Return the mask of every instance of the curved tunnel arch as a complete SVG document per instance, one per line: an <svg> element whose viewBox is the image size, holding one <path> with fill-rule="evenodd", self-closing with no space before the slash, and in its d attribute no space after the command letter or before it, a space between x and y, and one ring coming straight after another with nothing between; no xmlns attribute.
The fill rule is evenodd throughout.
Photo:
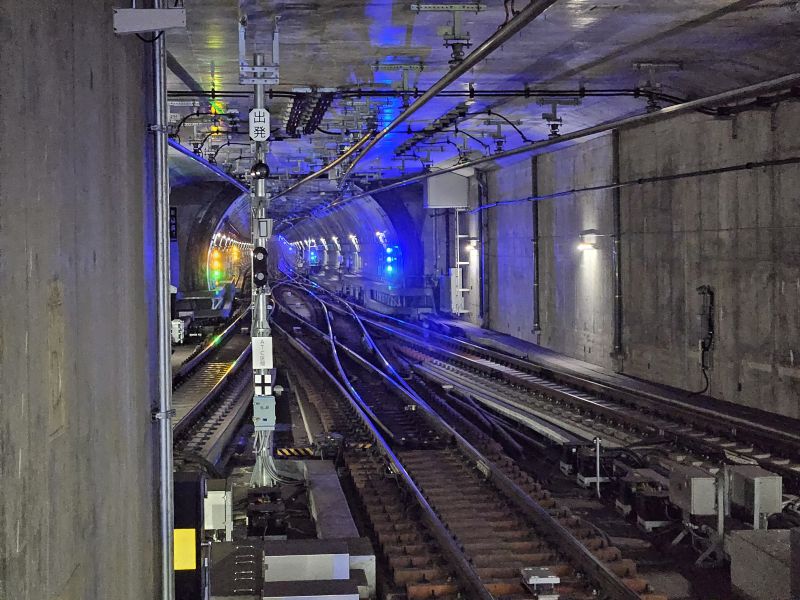
<svg viewBox="0 0 800 600"><path fill-rule="evenodd" d="M418 218L409 210L407 199L403 195L395 193L391 195L367 196L357 202L350 203L321 216L305 220L281 231L280 235L290 243L312 240L317 244L323 238L330 247L333 237L338 240L343 254L353 253L354 249L350 236L355 236L358 241L358 252L361 262L358 275L368 279L379 280L384 278L383 263L384 254L386 246L399 246L403 257L401 277L403 281L422 279L423 251Z"/></svg>
<svg viewBox="0 0 800 600"><path fill-rule="evenodd" d="M207 253L215 233L230 222L232 227L246 236L249 231L249 198L246 187L217 168L176 143L171 143L169 156L170 178L170 208L175 211L177 240L173 240L173 262L177 261L178 277L173 276L173 283L181 292L207 288ZM243 210L243 205L247 205L247 210Z"/></svg>

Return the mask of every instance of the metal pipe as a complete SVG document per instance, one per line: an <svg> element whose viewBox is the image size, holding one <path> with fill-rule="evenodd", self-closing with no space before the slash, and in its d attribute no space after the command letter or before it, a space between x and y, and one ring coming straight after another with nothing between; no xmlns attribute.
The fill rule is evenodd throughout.
<svg viewBox="0 0 800 600"><path fill-rule="evenodd" d="M343 178L344 182L357 164L390 132L416 112L433 98L480 62L486 58L558 0L532 0L529 4L507 23L482 43L478 47L427 90L389 124L377 133L365 148L349 166Z"/></svg>
<svg viewBox="0 0 800 600"><path fill-rule="evenodd" d="M541 331L540 316L540 287L539 256L540 251L539 244L539 207L538 203L534 203L532 210L532 231L534 274L533 275L533 324L532 331L536 336L537 344L539 341L539 335ZM538 194L538 162L537 157L532 157L532 191L534 195Z"/></svg>
<svg viewBox="0 0 800 600"><path fill-rule="evenodd" d="M612 190L612 237L613 249L612 253L613 267L613 288L614 292L613 307L613 358L616 372L623 372L623 341L622 337L623 329L622 269L621 260L621 221L620 188L615 186ZM618 129L612 133L612 159L613 179L616 184L620 183L620 138Z"/></svg>
<svg viewBox="0 0 800 600"><path fill-rule="evenodd" d="M507 98L566 97L635 97L647 98L651 96L655 99L673 103L686 101L679 97L640 88L622 89L624 88L592 89L580 88L564 89L523 87L519 89L465 90L449 90L440 92L437 97L464 98ZM382 98L398 98L419 97L426 92L418 90L384 90L353 88L323 92L330 93L335 98L375 97ZM250 97L249 92L229 90L210 90L172 90L168 92L169 97L181 98L192 97L211 97L216 98L235 97ZM281 91L270 88L266 92L270 98L295 98L306 92Z"/></svg>
<svg viewBox="0 0 800 600"><path fill-rule="evenodd" d="M480 241L479 272L480 300L480 317L482 326L488 329L488 281L486 264L488 237L488 225L482 211L478 211L478 234ZM487 197L487 178L485 172L481 171L476 171L476 176L478 191L478 205L479 209L485 202Z"/></svg>
<svg viewBox="0 0 800 600"><path fill-rule="evenodd" d="M601 497L601 489L600 485L601 477L601 461L600 457L601 447L601 438L595 436L594 441L595 448L596 468L596 475L595 479L596 489L596 495L599 500Z"/></svg>
<svg viewBox="0 0 800 600"><path fill-rule="evenodd" d="M256 83L254 86L254 108L261 109L265 108L264 99L264 83ZM256 198L263 198L265 195L265 179L254 179L254 189ZM264 160L264 146L263 142L256 142L255 147L255 161L256 163ZM265 61L263 53L255 53L253 58L254 66L259 67L263 67Z"/></svg>
<svg viewBox="0 0 800 600"><path fill-rule="evenodd" d="M665 175L641 178L619 182L615 182L559 191L548 194L541 194L537 196L530 196L509 200L503 200L477 207L471 210L471 213L480 212L493 208L525 202L535 202L554 199L583 193L612 190L646 185L689 178L727 173L771 167L777 167L796 164L800 163L800 156L795 156L782 159L772 159L761 161L750 162L733 165Z"/></svg>
<svg viewBox="0 0 800 600"><path fill-rule="evenodd" d="M385 186L351 196L332 203L329 208L375 193L386 191L422 181L435 176L481 165L505 158L546 149L583 138L609 132L619 128L648 124L659 120L706 107L740 100L769 92L788 88L800 82L800 73L793 74L691 101L664 108L654 112L628 117L563 134L556 138L539 141L460 164L407 178Z"/></svg>
<svg viewBox="0 0 800 600"><path fill-rule="evenodd" d="M168 144L167 128L168 118L166 79L166 57L165 36L161 33L153 44L153 64L154 122L152 128L155 154L156 230L157 261L156 270L158 349L158 405L157 416L159 444L159 500L161 547L161 600L174 600L173 532L174 524L173 476L172 390L169 280L170 274L169 201ZM164 0L154 0L154 8L163 8Z"/></svg>

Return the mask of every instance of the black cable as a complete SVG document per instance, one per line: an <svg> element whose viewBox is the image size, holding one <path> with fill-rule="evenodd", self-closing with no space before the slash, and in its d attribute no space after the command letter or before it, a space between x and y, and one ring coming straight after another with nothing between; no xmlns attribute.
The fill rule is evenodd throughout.
<svg viewBox="0 0 800 600"><path fill-rule="evenodd" d="M211 137L215 135L225 135L229 133L230 132L217 131L219 132L210 131L202 140L198 146L196 152L199 153L202 149L206 141Z"/></svg>
<svg viewBox="0 0 800 600"><path fill-rule="evenodd" d="M519 127L506 117L499 113L490 109L487 109L486 113L490 116L494 115L500 118L504 121L508 123L520 136L525 143L532 143L533 141L525 135Z"/></svg>
<svg viewBox="0 0 800 600"><path fill-rule="evenodd" d="M547 194L542 194L511 200L504 200L482 205L469 211L473 214L488 209L506 205L552 199L580 193L591 192L622 188L702 176L712 175L768 167L774 167L787 165L800 164L800 155L783 159L774 159L756 162L751 162L728 166L674 174L634 179L621 182L564 190Z"/></svg>
<svg viewBox="0 0 800 600"><path fill-rule="evenodd" d="M533 140L529 139L519 128L518 126L505 116L491 109L486 109L480 111L466 114L462 122L473 117L485 114L488 116L496 116L510 125L520 136L525 143L533 143Z"/></svg>
<svg viewBox="0 0 800 600"><path fill-rule="evenodd" d="M215 161L218 154L222 148L229 146L249 146L249 143L241 142L230 142L230 141L219 146L211 158L211 161Z"/></svg>
<svg viewBox="0 0 800 600"><path fill-rule="evenodd" d="M467 136L480 144L484 149L488 149L490 146L475 136L471 134L466 131L460 129L456 126L453 131L457 134L461 133Z"/></svg>
<svg viewBox="0 0 800 600"><path fill-rule="evenodd" d="M338 136L346 133L348 132L337 132L324 129L320 127L316 127L316 131L328 135L334 135Z"/></svg>
<svg viewBox="0 0 800 600"><path fill-rule="evenodd" d="M154 43L164 35L164 30L161 31L161 32L156 35L151 39L148 39L138 33L135 34L140 40L146 43Z"/></svg>
<svg viewBox="0 0 800 600"><path fill-rule="evenodd" d="M704 386L701 390L690 393L690 397L704 394L708 391L710 383L706 368L702 368L701 371L705 382Z"/></svg>
<svg viewBox="0 0 800 600"><path fill-rule="evenodd" d="M204 116L210 116L212 115L219 118L223 118L232 119L237 118L231 116L227 114L216 113L208 111L206 112L194 111L196 112L190 113L182 118L175 126L173 134L180 139L178 135L181 128L191 117ZM241 133L239 132L229 132L232 133Z"/></svg>
<svg viewBox="0 0 800 600"><path fill-rule="evenodd" d="M454 142L448 137L443 142L451 145L456 148L459 157L459 161L464 155L462 149L459 145Z"/></svg>

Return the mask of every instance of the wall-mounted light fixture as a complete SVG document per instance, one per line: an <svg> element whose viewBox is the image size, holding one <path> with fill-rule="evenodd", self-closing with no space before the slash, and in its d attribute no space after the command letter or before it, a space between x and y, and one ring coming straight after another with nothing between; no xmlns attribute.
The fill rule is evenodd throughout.
<svg viewBox="0 0 800 600"><path fill-rule="evenodd" d="M473 252L477 250L477 246L478 238L470 237L467 238L468 242L464 247L465 252Z"/></svg>
<svg viewBox="0 0 800 600"><path fill-rule="evenodd" d="M354 247L356 252L360 252L359 242L357 236L354 234L350 234L348 237Z"/></svg>
<svg viewBox="0 0 800 600"><path fill-rule="evenodd" d="M599 234L596 229L588 229L579 233L579 242L577 246L577 249L582 252L590 250L594 250L598 248L597 238L606 236L608 234Z"/></svg>

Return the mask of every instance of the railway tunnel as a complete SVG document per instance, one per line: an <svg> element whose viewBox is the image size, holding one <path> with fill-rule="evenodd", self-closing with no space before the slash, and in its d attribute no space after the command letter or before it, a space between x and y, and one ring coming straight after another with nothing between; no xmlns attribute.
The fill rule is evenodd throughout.
<svg viewBox="0 0 800 600"><path fill-rule="evenodd" d="M531 0L440 3L391 0L313 2L192 0L119 4L95 0L69 3L58 11L26 3L0 7L6 52L0 53L0 279L5 293L0 314L0 474L0 600L371 598L785 600L800 598L800 279L797 130L800 124L797 3L750 0L648 2Z"/></svg>

